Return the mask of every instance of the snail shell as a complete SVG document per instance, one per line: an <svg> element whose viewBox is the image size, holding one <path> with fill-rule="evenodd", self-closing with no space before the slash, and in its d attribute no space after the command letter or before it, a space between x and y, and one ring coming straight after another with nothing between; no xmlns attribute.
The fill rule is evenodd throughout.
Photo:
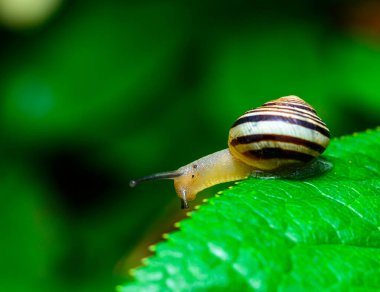
<svg viewBox="0 0 380 292"><path fill-rule="evenodd" d="M261 170L274 170L290 164L300 164L309 162L320 155L328 146L330 138L330 134L326 125L317 115L315 110L307 103L297 96L286 96L266 103L259 107L248 111L239 118L235 122L230 129L228 143L232 155L247 164Z"/></svg>

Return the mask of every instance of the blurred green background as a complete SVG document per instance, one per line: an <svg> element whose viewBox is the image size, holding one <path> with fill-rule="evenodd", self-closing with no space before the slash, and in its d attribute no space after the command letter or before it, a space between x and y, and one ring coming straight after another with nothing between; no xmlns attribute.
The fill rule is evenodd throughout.
<svg viewBox="0 0 380 292"><path fill-rule="evenodd" d="M132 190L127 184L130 179L159 171L172 170L203 156L226 147L228 128L240 114L269 100L292 94L298 95L314 106L330 128L334 137L380 125L380 4L375 1L297 1L287 2L265 1L138 1L0 0L0 160L1 237L0 244L0 291L111 291L128 277L128 270L140 264L140 258L148 255L147 246L161 240L161 233L173 230L173 222L185 217L170 182L159 182L145 185ZM221 185L202 193L193 205L200 204L202 199L215 193Z"/></svg>

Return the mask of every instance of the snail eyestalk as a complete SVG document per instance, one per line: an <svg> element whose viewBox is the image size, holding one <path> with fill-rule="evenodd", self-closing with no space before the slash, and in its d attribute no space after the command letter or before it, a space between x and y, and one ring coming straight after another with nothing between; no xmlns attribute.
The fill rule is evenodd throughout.
<svg viewBox="0 0 380 292"><path fill-rule="evenodd" d="M129 183L130 187L134 188L135 187L142 182L149 181L151 181L163 179L173 179L182 175L183 174L177 171L171 171L169 172L164 172L146 176L135 180L131 180Z"/></svg>

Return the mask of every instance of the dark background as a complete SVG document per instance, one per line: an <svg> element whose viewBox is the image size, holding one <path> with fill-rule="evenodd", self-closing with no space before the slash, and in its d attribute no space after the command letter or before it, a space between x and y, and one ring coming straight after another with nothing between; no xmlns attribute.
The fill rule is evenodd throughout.
<svg viewBox="0 0 380 292"><path fill-rule="evenodd" d="M184 216L170 182L156 182L132 189L127 185L130 179L159 171L173 170L198 158L226 147L228 128L240 114L269 100L292 94L298 95L314 106L329 126L334 137L372 128L380 124L380 4L374 1L206 1L68 1L56 1L56 7L48 7L44 0L30 0L30 7L23 2L17 6L23 13L8 11L9 2L0 0L0 196L1 202L0 291L111 291L128 277L128 270L140 264L140 258L148 255L147 246L160 240L160 235L171 230L175 221ZM221 186L202 192L194 205L202 203L202 199L215 193Z"/></svg>

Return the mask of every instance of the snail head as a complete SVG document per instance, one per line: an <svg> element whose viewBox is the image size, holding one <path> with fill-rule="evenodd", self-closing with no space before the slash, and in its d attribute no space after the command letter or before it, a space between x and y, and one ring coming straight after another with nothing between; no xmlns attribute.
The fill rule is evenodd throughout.
<svg viewBox="0 0 380 292"><path fill-rule="evenodd" d="M194 200L197 192L194 187L196 185L197 177L196 167L191 166L182 167L176 171L164 172L146 176L129 182L130 187L134 187L142 182L158 180L165 179L173 179L176 192L181 201L181 208L184 209L190 208L189 207L188 201Z"/></svg>

